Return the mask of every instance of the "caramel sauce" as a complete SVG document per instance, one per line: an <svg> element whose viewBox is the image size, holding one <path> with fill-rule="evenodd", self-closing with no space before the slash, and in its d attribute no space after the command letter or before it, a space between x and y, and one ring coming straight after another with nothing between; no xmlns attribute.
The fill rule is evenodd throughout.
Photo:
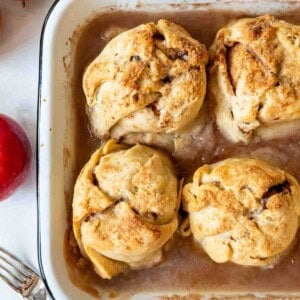
<svg viewBox="0 0 300 300"><path fill-rule="evenodd" d="M222 264L216 264L200 249L195 246L190 237L183 238L176 234L171 242L165 261L159 265L151 269L129 272L111 280L103 280L97 276L89 262L81 256L71 229L71 213L72 191L66 191L66 202L68 214L69 228L66 233L65 242L65 255L71 280L77 286L94 296L98 295L96 289L108 291L112 297L121 296L123 299L140 291L147 292L156 291L158 295L168 292L191 294L204 293L231 293L252 294L262 292L266 294L277 294L300 293L300 242L296 241L289 253L281 259L279 263L271 268L244 267L230 263ZM73 103L76 110L75 131L75 155L76 167L74 171L74 181L91 154L99 145L101 141L94 139L90 133L88 120L85 109L85 99L82 88L82 78L85 68L99 53L108 41L110 28L130 28L146 22L155 21L162 17L181 24L186 27L193 37L204 43L209 47L218 29L227 24L230 20L249 15L245 12L213 11L208 7L205 11L198 10L155 13L115 11L99 15L82 27L76 44L74 66L74 76L71 81L73 92ZM300 180L300 131L292 133L285 138L266 141L255 139L248 145L229 143L218 131L212 119L209 120L199 139L195 138L191 144L188 152L178 155L167 148L177 160L179 175L191 176L195 169L204 163L209 163L230 157L244 156L261 158L286 170L295 176ZM279 17L295 24L300 24L300 15L299 10L287 11Z"/></svg>

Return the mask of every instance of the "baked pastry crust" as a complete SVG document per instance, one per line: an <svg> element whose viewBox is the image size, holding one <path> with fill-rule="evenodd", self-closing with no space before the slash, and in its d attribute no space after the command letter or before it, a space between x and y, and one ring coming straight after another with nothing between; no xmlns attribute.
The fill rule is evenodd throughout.
<svg viewBox="0 0 300 300"><path fill-rule="evenodd" d="M175 132L184 128L196 118L203 103L206 90L206 76L205 65L208 59L208 55L205 46L193 39L183 27L165 20L160 20L156 23L147 23L122 33L110 41L96 59L89 65L84 74L83 81L83 87L86 97L89 110L90 119L95 137L112 136L118 138L132 132L164 133Z"/></svg>
<svg viewBox="0 0 300 300"><path fill-rule="evenodd" d="M232 141L236 142L240 141L248 142L255 131L261 128L271 126L276 123L283 123L300 118L300 26L293 25L269 15L265 15L255 18L241 19L231 23L227 27L220 29L210 50L209 85L209 93L215 101L215 112L217 123L222 132Z"/></svg>
<svg viewBox="0 0 300 300"><path fill-rule="evenodd" d="M73 202L73 230L82 254L91 260L98 274L103 278L109 279L129 269L138 269L152 266L160 262L163 257L163 246L172 236L178 226L177 214L180 203L180 188L171 162L167 156L159 151L145 146L139 145L129 148L121 144L117 144L114 140L111 140L93 154L91 158L82 170L75 184Z"/></svg>
<svg viewBox="0 0 300 300"><path fill-rule="evenodd" d="M299 226L300 206L300 186L294 177L282 170L256 159L242 158L238 159L229 159L210 165L205 165L199 168L194 174L192 182L185 185L183 189L183 207L189 214L190 228L195 240L214 261L221 263L230 261L242 265L262 266L274 263L279 256L290 246L294 239Z"/></svg>

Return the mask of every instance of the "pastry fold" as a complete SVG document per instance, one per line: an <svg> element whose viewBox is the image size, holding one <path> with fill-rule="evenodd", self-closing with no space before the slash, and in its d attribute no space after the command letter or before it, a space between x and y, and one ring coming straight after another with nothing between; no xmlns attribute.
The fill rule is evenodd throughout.
<svg viewBox="0 0 300 300"><path fill-rule="evenodd" d="M127 270L151 267L161 261L163 257L163 246L170 239L177 228L178 222L177 214L180 203L180 185L175 174L172 164L168 157L160 151L141 145L137 145L130 148L121 144L116 144L115 140L111 140L93 154L90 160L83 168L75 184L73 202L73 228L76 239L83 255L91 260L98 274L103 278L109 279Z"/></svg>
<svg viewBox="0 0 300 300"><path fill-rule="evenodd" d="M300 26L293 25L269 15L265 15L255 18L240 19L219 30L210 51L209 84L209 93L215 103L215 113L218 126L226 137L234 142L249 142L252 135L256 132L278 124L285 125L289 122L300 118ZM278 127L272 133L276 137ZM270 136L270 129L267 134Z"/></svg>
<svg viewBox="0 0 300 300"><path fill-rule="evenodd" d="M206 90L206 73L205 66L208 60L208 54L204 45L192 38L188 32L182 27L166 20L160 20L156 23L150 23L144 24L122 33L111 40L99 55L93 60L84 73L83 82L83 88L86 96L90 120L94 135L98 137L110 136L117 138L124 136L129 133L167 133L179 131L184 128L196 118L202 106Z"/></svg>
<svg viewBox="0 0 300 300"><path fill-rule="evenodd" d="M292 244L299 226L300 206L300 186L294 177L282 170L256 159L242 158L238 159L229 159L210 165L205 165L199 168L194 174L192 182L185 185L183 189L183 208L189 215L190 229L195 240L214 261L221 263L230 261L241 265L262 266L274 263L285 250ZM184 231L188 232L185 225Z"/></svg>

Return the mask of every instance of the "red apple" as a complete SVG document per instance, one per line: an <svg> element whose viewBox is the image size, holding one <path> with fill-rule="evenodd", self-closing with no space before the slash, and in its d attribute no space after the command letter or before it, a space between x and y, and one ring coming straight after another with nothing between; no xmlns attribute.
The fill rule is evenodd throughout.
<svg viewBox="0 0 300 300"><path fill-rule="evenodd" d="M12 119L0 113L0 202L9 196L24 182L28 175L30 167L31 157L31 150L28 138L23 129Z"/></svg>

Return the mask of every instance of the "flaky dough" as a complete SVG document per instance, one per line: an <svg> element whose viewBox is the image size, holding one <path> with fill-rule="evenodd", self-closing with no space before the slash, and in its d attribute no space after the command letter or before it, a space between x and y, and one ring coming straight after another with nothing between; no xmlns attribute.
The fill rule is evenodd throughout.
<svg viewBox="0 0 300 300"><path fill-rule="evenodd" d="M229 139L235 142L241 141L248 142L255 131L269 127L273 124L283 123L300 118L300 26L293 25L269 15L265 15L255 18L241 19L231 23L219 31L210 50L211 58L209 72L209 93L216 102L215 113L218 126ZM275 137L278 131L274 129Z"/></svg>
<svg viewBox="0 0 300 300"><path fill-rule="evenodd" d="M230 261L242 265L262 266L274 263L281 253L289 247L294 239L299 225L300 207L300 187L295 178L284 171L274 167L262 161L254 159L242 158L238 159L228 159L215 164L202 166L195 172L192 182L185 185L183 189L183 207L189 214L190 228L195 240L214 261L221 263Z"/></svg>
<svg viewBox="0 0 300 300"><path fill-rule="evenodd" d="M111 136L118 138L129 133L164 133L175 132L184 128L196 118L203 103L206 87L206 76L205 65L208 59L208 55L205 46L193 39L187 31L180 26L165 20L160 20L156 23L147 23L122 33L110 41L99 55L87 68L83 78L83 87L86 97L89 110L89 115L94 134L96 137Z"/></svg>
<svg viewBox="0 0 300 300"><path fill-rule="evenodd" d="M82 170L75 184L73 203L73 230L82 254L90 259L94 265L95 269L101 277L109 279L129 269L138 269L155 265L162 260L162 248L171 237L178 226L177 213L180 202L180 190L178 181L173 169L172 163L166 155L159 151L146 146L138 145L128 148L111 140L93 154L91 158Z"/></svg>

